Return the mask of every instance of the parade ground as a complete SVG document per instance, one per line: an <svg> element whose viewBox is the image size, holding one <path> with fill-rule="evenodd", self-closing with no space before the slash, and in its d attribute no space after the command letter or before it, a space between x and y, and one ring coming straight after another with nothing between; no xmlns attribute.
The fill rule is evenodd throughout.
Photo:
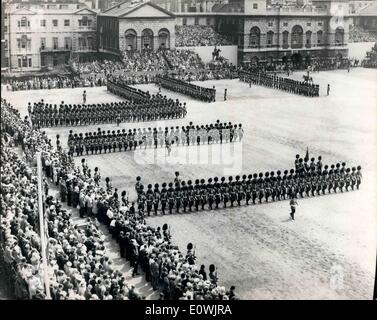
<svg viewBox="0 0 377 320"><path fill-rule="evenodd" d="M210 124L217 120L242 124L245 132L243 141L230 144L207 146L173 147L169 157L164 148L85 156L90 168L100 167L102 182L107 175L119 191L128 190L130 201L135 199L134 185L136 176L141 176L143 184L174 181L174 171L179 171L183 180L246 174L289 169L294 168L295 154L304 155L308 147L310 157L322 156L323 163L329 165L345 161L349 167L362 165L363 180L360 191L298 199L297 219L290 222L288 201L238 207L230 209L177 214L147 218L151 226L162 226L165 222L171 227L172 241L185 251L188 241L196 246L197 261L206 265L206 271L211 263L216 264L220 284L227 288L236 285L236 291L242 299L370 299L373 293L377 240L377 125L377 70L357 68L348 73L346 69L311 74L315 83L320 84L320 98L310 98L244 83L237 79L201 82L197 84L208 87L217 86L217 102L205 103L162 89L162 94L187 103L187 116L183 119L155 122L110 124L89 126L44 128L54 144L58 133L65 148L69 129L76 133L109 130L187 125L191 121L195 124ZM19 109L22 117L27 115L27 103L43 99L48 103L81 103L84 88L9 92L2 90L2 96ZM113 102L121 100L106 91L106 87L87 88L87 103ZM153 84L135 86L155 94L159 88ZM304 72L297 72L291 77L301 80ZM225 87L228 91L227 101L222 100ZM326 84L331 86L330 95L326 95ZM75 162L80 163L83 157L77 157Z"/></svg>

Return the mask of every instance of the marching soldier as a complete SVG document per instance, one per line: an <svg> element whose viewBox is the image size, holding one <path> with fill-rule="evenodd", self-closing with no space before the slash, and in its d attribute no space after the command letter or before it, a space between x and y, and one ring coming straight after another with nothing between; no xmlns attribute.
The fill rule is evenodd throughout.
<svg viewBox="0 0 377 320"><path fill-rule="evenodd" d="M141 181L141 177L139 176L137 176L135 185L135 189L137 196L138 194L139 196L141 189L142 191L141 186L143 186Z"/></svg>
<svg viewBox="0 0 377 320"><path fill-rule="evenodd" d="M172 214L172 211L174 207L175 198L174 195L173 183L169 183L168 186L169 187L167 193L168 203L169 209L169 213Z"/></svg>
<svg viewBox="0 0 377 320"><path fill-rule="evenodd" d="M161 208L162 214L165 215L165 211L168 199L168 196L166 186L167 186L165 182L162 185L161 196L160 194Z"/></svg>
<svg viewBox="0 0 377 320"><path fill-rule="evenodd" d="M153 196L152 185L150 184L148 184L147 188L148 188L146 196L147 209L147 213L149 217L152 210L152 207L154 198Z"/></svg>

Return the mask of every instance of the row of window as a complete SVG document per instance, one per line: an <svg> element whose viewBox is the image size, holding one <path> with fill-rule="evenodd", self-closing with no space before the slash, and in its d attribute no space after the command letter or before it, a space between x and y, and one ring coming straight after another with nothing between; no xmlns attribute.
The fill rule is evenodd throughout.
<svg viewBox="0 0 377 320"><path fill-rule="evenodd" d="M318 21L320 22L317 22L318 27L319 26L323 26L323 22L322 21ZM283 26L288 26L288 22L283 22ZM307 26L311 26L312 24L311 22L307 22L306 24ZM268 26L273 26L273 24L274 23L270 22L269 21Z"/></svg>
<svg viewBox="0 0 377 320"><path fill-rule="evenodd" d="M78 20L79 26L80 27L88 27L92 26L94 20L90 19L89 19L85 16L80 20ZM30 21L29 19L28 21L26 17L23 17L22 19L18 21L18 27L30 27ZM47 24L46 19L41 19L40 22L40 27L47 27ZM70 24L70 19L64 19L63 23L64 27L69 27L71 23ZM58 19L53 19L52 22L52 26L54 27L58 27L59 23Z"/></svg>
<svg viewBox="0 0 377 320"><path fill-rule="evenodd" d="M208 26L212 25L211 20L211 18L206 18L206 25ZM199 25L199 17L195 17L194 20L194 25ZM187 26L187 18L183 18L182 20L182 24L183 26Z"/></svg>
<svg viewBox="0 0 377 320"><path fill-rule="evenodd" d="M18 68L32 67L32 58L28 56L19 56L18 59Z"/></svg>
<svg viewBox="0 0 377 320"><path fill-rule="evenodd" d="M303 31L300 26L296 26L292 29L291 38L291 44L292 48L301 48L303 45ZM261 34L259 27L253 27L250 32L249 41L249 47L260 47ZM344 43L344 30L338 27L335 33L335 44L340 45ZM317 34L317 45L320 46L324 44L324 36L323 31L319 30L316 34ZM285 30L282 34L282 41L283 47L288 47L289 32ZM266 35L266 40L267 46L273 45L274 32L270 31ZM305 34L306 38L306 46L311 46L312 42L312 32L308 30Z"/></svg>
<svg viewBox="0 0 377 320"><path fill-rule="evenodd" d="M93 42L93 37L81 38L82 37L78 38L78 44L80 48L93 48L94 40ZM65 37L64 40L64 49L72 49L72 38L70 37ZM59 44L59 38L57 37L53 37L52 40L52 49L56 50L60 49ZM46 45L46 38L42 38L40 39L41 43L40 48L43 50L47 48Z"/></svg>

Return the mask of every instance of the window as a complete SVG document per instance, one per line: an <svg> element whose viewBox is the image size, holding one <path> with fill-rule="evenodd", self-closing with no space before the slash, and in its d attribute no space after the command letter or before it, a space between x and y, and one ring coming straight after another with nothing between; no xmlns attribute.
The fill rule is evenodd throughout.
<svg viewBox="0 0 377 320"><path fill-rule="evenodd" d="M272 31L268 31L270 32L267 32L267 44L268 46L272 46L273 42L273 37L274 33Z"/></svg>
<svg viewBox="0 0 377 320"><path fill-rule="evenodd" d="M27 67L27 59L25 55L22 59L22 67Z"/></svg>
<svg viewBox="0 0 377 320"><path fill-rule="evenodd" d="M268 22L268 26L271 27L273 26L273 22Z"/></svg>
<svg viewBox="0 0 377 320"><path fill-rule="evenodd" d="M42 38L40 39L41 43L41 48L43 51L46 47L46 38Z"/></svg>
<svg viewBox="0 0 377 320"><path fill-rule="evenodd" d="M64 22L64 26L70 26L70 20L69 19L65 19Z"/></svg>
<svg viewBox="0 0 377 320"><path fill-rule="evenodd" d="M322 26L323 24L323 22L318 22L318 26Z"/></svg>
<svg viewBox="0 0 377 320"><path fill-rule="evenodd" d="M288 26L288 22L283 22L283 26Z"/></svg>
<svg viewBox="0 0 377 320"><path fill-rule="evenodd" d="M27 49L30 50L31 50L31 39L27 39Z"/></svg>
<svg viewBox="0 0 377 320"><path fill-rule="evenodd" d="M53 20L52 21L53 27L57 27L58 25L58 21L59 20L55 19Z"/></svg>
<svg viewBox="0 0 377 320"><path fill-rule="evenodd" d="M53 66L57 66L58 64L58 58L59 57L55 56L53 58Z"/></svg>
<svg viewBox="0 0 377 320"><path fill-rule="evenodd" d="M4 25L4 32L7 33L8 31L8 26L6 25Z"/></svg>
<svg viewBox="0 0 377 320"><path fill-rule="evenodd" d="M46 56L45 55L41 55L41 66L44 67L46 66Z"/></svg>
<svg viewBox="0 0 377 320"><path fill-rule="evenodd" d="M86 16L83 16L82 20L78 20L80 28L81 26L85 27L88 27L92 25L92 20L87 18ZM115 20L114 22L114 29L115 27Z"/></svg>
<svg viewBox="0 0 377 320"><path fill-rule="evenodd" d="M30 58L28 58L28 66L31 67L32 67L32 59Z"/></svg>
<svg viewBox="0 0 377 320"><path fill-rule="evenodd" d="M253 3L253 9L258 9L258 4L257 3Z"/></svg>
<svg viewBox="0 0 377 320"><path fill-rule="evenodd" d="M197 17L195 17L194 23L196 26L199 25L199 18Z"/></svg>
<svg viewBox="0 0 377 320"><path fill-rule="evenodd" d="M88 49L93 49L93 38L92 37L88 37L87 40Z"/></svg>
<svg viewBox="0 0 377 320"><path fill-rule="evenodd" d="M22 26L20 27L26 27L27 25L27 21L26 17L22 17L20 25Z"/></svg>
<svg viewBox="0 0 377 320"><path fill-rule="evenodd" d="M306 47L309 48L311 47L311 41L312 33L311 31L307 31L306 34Z"/></svg>
<svg viewBox="0 0 377 320"><path fill-rule="evenodd" d="M27 38L24 34L21 38L21 48L24 49L26 48L27 44Z"/></svg>
<svg viewBox="0 0 377 320"><path fill-rule="evenodd" d="M40 26L42 27L46 27L46 21L47 20L43 19L41 20L40 21Z"/></svg>
<svg viewBox="0 0 377 320"><path fill-rule="evenodd" d="M54 50L58 49L58 39L59 38L55 37L53 39L53 49L56 49Z"/></svg>
<svg viewBox="0 0 377 320"><path fill-rule="evenodd" d="M311 26L311 22L307 22L307 26Z"/></svg>
<svg viewBox="0 0 377 320"><path fill-rule="evenodd" d="M9 67L9 58L7 57L5 57L5 67Z"/></svg>
<svg viewBox="0 0 377 320"><path fill-rule="evenodd" d="M206 25L209 26L211 25L211 19L210 18L206 18Z"/></svg>
<svg viewBox="0 0 377 320"><path fill-rule="evenodd" d="M22 59L20 58L18 58L18 67L21 68L22 66Z"/></svg>
<svg viewBox="0 0 377 320"><path fill-rule="evenodd" d="M187 18L183 18L182 21L182 25L185 26L187 25Z"/></svg>
<svg viewBox="0 0 377 320"><path fill-rule="evenodd" d="M65 49L71 49L71 42L72 44L71 39L70 37L65 37L64 39L64 43Z"/></svg>
<svg viewBox="0 0 377 320"><path fill-rule="evenodd" d="M296 25L292 28L291 43L291 47L294 48L301 48L303 45L303 29L301 26L297 25Z"/></svg>
<svg viewBox="0 0 377 320"><path fill-rule="evenodd" d="M288 48L288 43L289 33L288 31L284 31L283 34L283 48Z"/></svg>
<svg viewBox="0 0 377 320"><path fill-rule="evenodd" d="M7 49L8 47L8 40L5 40L4 45L4 49Z"/></svg>
<svg viewBox="0 0 377 320"><path fill-rule="evenodd" d="M257 27L252 27L250 31L250 37L249 46L252 47L259 47L260 45L260 29Z"/></svg>
<svg viewBox="0 0 377 320"><path fill-rule="evenodd" d="M323 33L321 30L317 32L317 45L322 45L323 39Z"/></svg>

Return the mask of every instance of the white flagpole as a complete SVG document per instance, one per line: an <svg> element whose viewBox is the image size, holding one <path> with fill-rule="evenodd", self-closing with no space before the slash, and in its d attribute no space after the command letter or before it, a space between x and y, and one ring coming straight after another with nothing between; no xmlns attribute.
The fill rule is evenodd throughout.
<svg viewBox="0 0 377 320"><path fill-rule="evenodd" d="M42 169L41 156L41 152L36 152L37 162L37 167L38 189L38 198L39 224L41 243L41 251L43 267L44 282L45 286L46 296L47 299L51 299L49 284L48 267L46 253L45 225L43 210L43 200L42 177Z"/></svg>

